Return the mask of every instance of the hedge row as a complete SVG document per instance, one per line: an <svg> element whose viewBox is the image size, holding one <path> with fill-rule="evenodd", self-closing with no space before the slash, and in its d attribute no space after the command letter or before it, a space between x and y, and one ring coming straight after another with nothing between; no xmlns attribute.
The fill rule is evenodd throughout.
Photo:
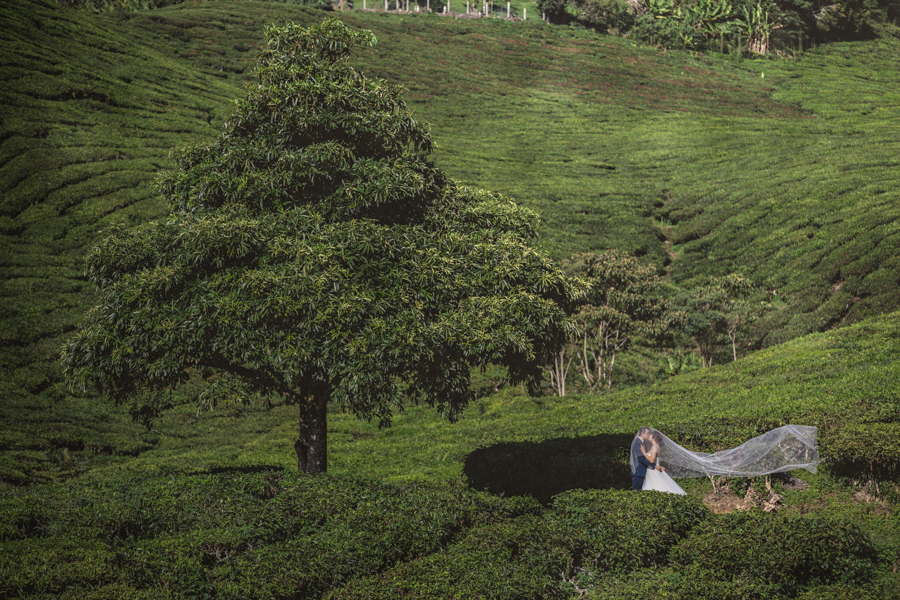
<svg viewBox="0 0 900 600"><path fill-rule="evenodd" d="M715 517L695 500L685 497L615 490L571 491L558 495L546 510L530 497L502 498L454 486L394 485L347 477L290 475L275 471L186 476L107 484L66 484L8 491L0 499L0 597L187 598L300 598L329 596L335 598L567 598L581 585L600 598L623 597L624 590L668 589L709 599L726 592L734 597L794 597L822 585L864 588L877 568L877 557L866 535L841 521L792 516L741 513ZM620 595L610 596L611 581Z"/></svg>

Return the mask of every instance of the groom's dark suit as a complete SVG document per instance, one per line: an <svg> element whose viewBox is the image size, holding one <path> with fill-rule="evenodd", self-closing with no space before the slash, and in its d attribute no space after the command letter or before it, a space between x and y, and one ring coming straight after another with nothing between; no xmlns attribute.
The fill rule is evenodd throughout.
<svg viewBox="0 0 900 600"><path fill-rule="evenodd" d="M632 443L631 454L637 456L637 464L634 472L632 472L632 490L642 490L647 468L655 468L654 464L649 462L640 450L642 444L642 440L636 437Z"/></svg>

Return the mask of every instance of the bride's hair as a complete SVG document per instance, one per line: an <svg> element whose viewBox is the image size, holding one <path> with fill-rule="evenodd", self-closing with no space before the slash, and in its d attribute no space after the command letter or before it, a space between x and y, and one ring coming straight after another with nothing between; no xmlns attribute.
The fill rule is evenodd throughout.
<svg viewBox="0 0 900 600"><path fill-rule="evenodd" d="M661 433L657 431L653 431L650 435L653 440L657 442L661 447L663 439Z"/></svg>

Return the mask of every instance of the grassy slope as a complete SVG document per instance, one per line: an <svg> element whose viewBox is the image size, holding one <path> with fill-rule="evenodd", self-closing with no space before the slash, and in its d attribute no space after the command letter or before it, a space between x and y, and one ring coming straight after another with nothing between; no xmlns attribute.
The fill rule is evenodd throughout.
<svg viewBox="0 0 900 600"><path fill-rule="evenodd" d="M768 276L790 276L785 269L749 258L772 246L729 220L741 210L766 210L773 223L790 223L799 209L739 196L760 168L762 188L774 189L772 171L792 163L801 175L778 185L799 197L823 187L835 193L841 171L851 184L867 176L889 191L892 184L890 121L880 135L878 115L890 118L896 90L874 71L854 80L838 57L866 55L883 69L892 64L896 42L839 46L805 57L805 63L731 64L669 56L631 47L628 42L530 26L405 19L369 15L347 17L375 30L383 44L359 60L368 70L408 85L419 113L435 124L440 163L464 181L509 193L547 213L547 242L558 255L579 247L623 246L660 262L664 257L654 219L670 218L673 241L681 243L672 276L690 278L710 239L730 239L736 231L748 233L739 253L721 241L717 249ZM230 97L236 96L261 24L286 17L312 21L318 15L271 5L220 4L179 7L147 14L96 17L56 11L36 3L30 13L43 19L40 31L21 10L15 27L2 27L4 59L17 47L17 57L2 66L14 84L5 88L0 174L3 179L3 419L3 467L74 475L95 491L47 485L47 506L71 494L134 527L132 509L156 515L140 494L167 502L173 488L205 487L216 498L215 479L171 476L253 465L290 466L295 417L290 408L226 409L198 416L188 404L167 417L148 435L93 401L60 402L51 355L90 297L80 278L80 255L102 223L150 219L163 208L146 186L170 147L212 136ZM345 415L330 415L331 471L403 482L459 480L465 467L470 483L500 491L547 492L576 486L621 487L624 444L638 425L651 422L697 448L731 444L761 427L784 421L819 422L825 449L848 460L861 448L889 470L897 426L897 363L900 317L892 315L856 326L799 339L741 360L644 389L625 390L604 396L530 399L511 389L479 401L452 427L423 407L411 407L385 432ZM839 515L859 523L878 545L884 577L897 562L898 519L880 505L853 501L854 491L827 473L807 478L811 489L784 494L788 512ZM221 532L187 531L127 542L167 568L178 560L197 561ZM856 254L889 264L892 240L886 227L872 242L888 259L864 248L846 224L822 222L818 228L832 243L801 235L791 247L798 256L842 241L849 266ZM119 574L112 544L99 550L99 563L61 545L55 582L95 585ZM857 203L853 217L890 221L890 198L863 192L840 196ZM848 102L841 111L817 104L808 87L832 78L845 88ZM98 501L116 479L159 477L137 488L132 505ZM803 205L809 220L841 209L822 194ZM35 539L3 545L10 556L47 550ZM478 464L506 468L506 479L492 482L479 479ZM96 563L98 579L83 580L68 573ZM820 178L802 178L818 156L826 156ZM711 200L733 207L728 219L707 207ZM590 72L602 53L615 73ZM489 56L520 52L499 66L487 66ZM853 107L868 102L870 114L850 121ZM874 171L858 168L862 151L873 157ZM789 162L805 141L819 140L819 145ZM25 489L8 506L32 507ZM224 504L220 512L240 521L243 514ZM689 482L689 493L702 496L704 482ZM879 289L887 299L896 282L888 278ZM819 277L813 265L800 281L795 286ZM837 293L862 284L848 276ZM735 117L714 116L728 102ZM601 191L582 185L588 172ZM126 592L113 585L105 593L114 598ZM421 502L413 498L409 514L418 515ZM732 190L732 195L714 195L716 185ZM772 98L774 76L785 77ZM62 49L52 39L75 39ZM21 69L29 61L42 61L39 68ZM201 503L190 515L209 513ZM383 523L398 522L388 509ZM497 143L510 154L497 158Z"/></svg>

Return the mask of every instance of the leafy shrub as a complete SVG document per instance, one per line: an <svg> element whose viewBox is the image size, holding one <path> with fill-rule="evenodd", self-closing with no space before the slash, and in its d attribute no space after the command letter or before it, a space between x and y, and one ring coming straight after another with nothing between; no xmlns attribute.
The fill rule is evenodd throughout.
<svg viewBox="0 0 900 600"><path fill-rule="evenodd" d="M551 23L565 23L568 19L568 15L566 9L568 4L568 0L537 0L535 3L538 10L542 12Z"/></svg>
<svg viewBox="0 0 900 600"><path fill-rule="evenodd" d="M584 566L597 571L624 571L665 565L668 551L696 526L709 518L710 512L699 502L689 497L662 493L637 494L633 491L605 490L574 490L555 497L552 511L548 518L568 532Z"/></svg>
<svg viewBox="0 0 900 600"><path fill-rule="evenodd" d="M824 40L836 40L859 39L869 37L873 35L872 24L873 14L878 8L878 3L874 0L829 0L825 2L817 2L818 8L815 14L816 18L816 31Z"/></svg>
<svg viewBox="0 0 900 600"><path fill-rule="evenodd" d="M48 537L8 541L0 545L0 597L8 598L36 592L57 594L76 584L91 586L111 582L115 576L114 555L103 543L95 540L88 541L75 538Z"/></svg>
<svg viewBox="0 0 900 600"><path fill-rule="evenodd" d="M692 579L703 579L711 574L720 581L748 578L754 581L765 581L777 586L781 594L793 596L806 587L827 584L859 585L870 578L876 564L876 554L869 539L857 526L831 518L811 518L781 513L774 515L757 512L737 512L714 517L698 525L687 538L672 549L670 556L673 566L680 565Z"/></svg>
<svg viewBox="0 0 900 600"><path fill-rule="evenodd" d="M21 600L173 600L173 598L181 598L186 597L164 587L144 589L136 589L120 583L101 585L90 589L82 588L69 589L61 593L45 594L38 594L26 596Z"/></svg>
<svg viewBox="0 0 900 600"><path fill-rule="evenodd" d="M841 427L832 429L823 437L819 451L831 458L833 472L842 475L854 475L858 478L896 479L900 471L900 462L896 450L896 441L900 432L900 424L894 422L882 423L868 423L849 423Z"/></svg>
<svg viewBox="0 0 900 600"><path fill-rule="evenodd" d="M42 524L47 522L50 517L43 501L27 495L17 497L0 499L0 542L16 539L38 536Z"/></svg>
<svg viewBox="0 0 900 600"><path fill-rule="evenodd" d="M856 587L850 587L838 585L815 586L797 596L797 600L876 600L877 596L869 590Z"/></svg>
<svg viewBox="0 0 900 600"><path fill-rule="evenodd" d="M570 570L573 559L565 533L552 523L533 517L524 517L510 522L476 528L460 541L441 552L397 566L381 574L356 580L329 597L342 600L380 598L431 598L540 599L569 598L568 590L563 586L561 576Z"/></svg>
<svg viewBox="0 0 900 600"><path fill-rule="evenodd" d="M611 29L622 31L631 27L634 21L634 16L625 0L572 0L571 4L575 9L578 21L586 25L601 31L607 31Z"/></svg>
<svg viewBox="0 0 900 600"><path fill-rule="evenodd" d="M669 48L696 47L700 40L698 33L688 23L672 18L659 18L652 14L645 14L635 18L634 26L630 34L638 39L643 40L651 44Z"/></svg>
<svg viewBox="0 0 900 600"><path fill-rule="evenodd" d="M145 10L156 9L183 3L186 0L59 0L60 4L68 7L95 12L103 12L120 10L127 11ZM322 10L331 10L333 4L328 0L261 0L301 6Z"/></svg>
<svg viewBox="0 0 900 600"><path fill-rule="evenodd" d="M776 597L777 587L765 581L753 580L747 577L736 577L731 580L721 580L716 573L698 571L687 575L672 567L637 571L626 576L613 576L590 582L591 588L585 598L592 600L630 600L634 598L665 598L669 600L769 600Z"/></svg>
<svg viewBox="0 0 900 600"><path fill-rule="evenodd" d="M523 519L537 520L543 509L530 497L505 499L454 487L416 484L401 486L347 477L286 475L278 469L252 473L231 472L106 483L85 483L13 490L0 497L2 567L0 596L22 594L57 594L69 588L73 590L121 585L133 590L174 589L183 597L230 597L257 598L319 596L360 576L382 573L393 566L438 552L465 535L470 528Z"/></svg>

